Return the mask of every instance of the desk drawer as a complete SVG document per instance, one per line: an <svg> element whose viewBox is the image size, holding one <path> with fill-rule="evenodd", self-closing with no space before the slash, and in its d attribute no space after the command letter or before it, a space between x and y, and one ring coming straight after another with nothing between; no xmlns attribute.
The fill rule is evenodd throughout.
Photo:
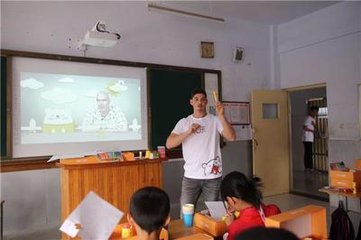
<svg viewBox="0 0 361 240"><path fill-rule="evenodd" d="M349 171L348 172L344 171L339 171L331 170L330 173L331 183L333 179L337 179L345 181L354 182L356 182L361 183L361 171L357 171L353 172Z"/></svg>
<svg viewBox="0 0 361 240"><path fill-rule="evenodd" d="M333 178L332 180L331 178L331 182L330 186L335 187L346 188L353 189L355 185L357 193L358 192L361 192L361 183L353 182L350 181L337 178Z"/></svg>

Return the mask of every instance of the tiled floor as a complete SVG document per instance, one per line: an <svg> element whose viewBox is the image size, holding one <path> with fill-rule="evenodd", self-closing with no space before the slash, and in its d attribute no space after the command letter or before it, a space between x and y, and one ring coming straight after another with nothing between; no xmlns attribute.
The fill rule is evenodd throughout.
<svg viewBox="0 0 361 240"><path fill-rule="evenodd" d="M319 191L317 190L325 186L328 186L328 173L326 172L312 171L314 172L294 171L293 172L293 186L291 190L295 192L302 193L306 195L318 197L318 198L326 200L328 199L328 195Z"/></svg>
<svg viewBox="0 0 361 240"><path fill-rule="evenodd" d="M23 234L15 236L4 236L4 240L48 240L60 240L61 238L61 232L57 229L60 227L55 227L44 230L41 230L34 232L26 234Z"/></svg>
<svg viewBox="0 0 361 240"><path fill-rule="evenodd" d="M301 207L306 205L313 204L323 206L327 209L327 214L328 218L327 222L329 228L330 224L330 212L332 212L334 208L330 209L328 202L322 201L317 200L301 196L290 194L281 194L283 195L278 195L270 197L266 197L264 200L265 204L273 203L277 204L283 212L287 210ZM10 236L5 237L6 240L18 240L22 239L33 240L57 240L61 238L60 232L58 231L58 227L49 229L40 231L25 235L19 236L14 236L10 237ZM360 219L360 214L349 212L349 215L354 224L355 230L357 230Z"/></svg>

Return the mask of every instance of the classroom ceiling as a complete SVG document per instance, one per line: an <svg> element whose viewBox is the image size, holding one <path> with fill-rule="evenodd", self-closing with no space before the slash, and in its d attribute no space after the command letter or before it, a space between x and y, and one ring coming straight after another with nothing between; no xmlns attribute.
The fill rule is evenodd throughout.
<svg viewBox="0 0 361 240"><path fill-rule="evenodd" d="M229 18L250 21L265 24L278 24L290 21L291 20L311 13L336 3L340 1L151 1L154 3L160 5L198 13L226 19Z"/></svg>

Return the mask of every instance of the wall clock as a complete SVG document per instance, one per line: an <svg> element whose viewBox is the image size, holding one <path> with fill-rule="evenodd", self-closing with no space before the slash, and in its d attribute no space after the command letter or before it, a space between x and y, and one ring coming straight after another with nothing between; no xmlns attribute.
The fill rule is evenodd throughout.
<svg viewBox="0 0 361 240"><path fill-rule="evenodd" d="M212 42L203 42L202 40L201 45L201 57L204 58L214 58L214 43Z"/></svg>

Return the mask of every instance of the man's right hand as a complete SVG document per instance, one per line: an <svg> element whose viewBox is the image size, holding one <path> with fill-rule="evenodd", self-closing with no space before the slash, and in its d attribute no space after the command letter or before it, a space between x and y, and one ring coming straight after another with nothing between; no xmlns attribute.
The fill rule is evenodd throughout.
<svg viewBox="0 0 361 240"><path fill-rule="evenodd" d="M189 129L188 131L190 133L188 134L195 133L200 126L199 124L193 123Z"/></svg>

